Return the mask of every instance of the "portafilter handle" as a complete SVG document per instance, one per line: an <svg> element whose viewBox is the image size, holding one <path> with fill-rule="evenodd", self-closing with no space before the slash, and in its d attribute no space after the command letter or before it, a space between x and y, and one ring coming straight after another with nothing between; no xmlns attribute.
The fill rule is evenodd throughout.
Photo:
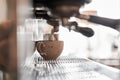
<svg viewBox="0 0 120 80"><path fill-rule="evenodd" d="M90 28L86 27L77 27L76 31L75 29L74 31L78 32L84 35L84 36L91 37L94 35L94 31Z"/></svg>
<svg viewBox="0 0 120 80"><path fill-rule="evenodd" d="M87 37L92 37L94 34L94 32L91 28L87 27L82 27L78 26L77 22L71 22L70 25L69 30L75 30L73 31L78 32L82 34Z"/></svg>

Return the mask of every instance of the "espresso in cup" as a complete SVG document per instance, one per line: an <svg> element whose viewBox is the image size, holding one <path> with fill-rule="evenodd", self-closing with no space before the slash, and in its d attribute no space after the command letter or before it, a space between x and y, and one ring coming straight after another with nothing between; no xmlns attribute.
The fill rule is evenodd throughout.
<svg viewBox="0 0 120 80"><path fill-rule="evenodd" d="M63 41L55 41L49 40L46 40L42 41L37 41L37 44L36 44L38 52L39 52L42 57L46 60L56 60L60 55L61 54L63 49L64 43Z"/></svg>

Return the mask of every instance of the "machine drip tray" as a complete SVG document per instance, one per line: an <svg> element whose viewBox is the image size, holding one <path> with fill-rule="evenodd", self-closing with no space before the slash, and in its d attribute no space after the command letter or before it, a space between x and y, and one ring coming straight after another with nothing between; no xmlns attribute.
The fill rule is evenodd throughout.
<svg viewBox="0 0 120 80"><path fill-rule="evenodd" d="M60 58L56 60L52 60L48 61L44 60L40 57L37 57L32 60L31 64L22 66L21 69L20 74L21 72L21 80L25 79L28 80L119 80L119 73L120 75L119 71L117 72L111 71L108 66L103 65L103 66L100 64L95 62L88 59L79 58L73 57L69 58L71 57L60 57Z"/></svg>

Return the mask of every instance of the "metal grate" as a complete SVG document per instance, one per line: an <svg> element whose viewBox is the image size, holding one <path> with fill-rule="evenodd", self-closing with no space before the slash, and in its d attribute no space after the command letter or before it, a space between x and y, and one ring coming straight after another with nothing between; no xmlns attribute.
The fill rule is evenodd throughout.
<svg viewBox="0 0 120 80"><path fill-rule="evenodd" d="M94 65L92 65L91 61L87 60L88 59L76 58L70 58L64 57L60 58L57 60L52 60L48 61L44 60L40 57L38 58L34 58L34 66L32 69L29 65L29 68L28 66L24 66L22 69L22 79L25 79L27 75L28 80L34 80L32 79L37 80L112 80L106 76L99 73L94 70L94 69L98 68Z"/></svg>

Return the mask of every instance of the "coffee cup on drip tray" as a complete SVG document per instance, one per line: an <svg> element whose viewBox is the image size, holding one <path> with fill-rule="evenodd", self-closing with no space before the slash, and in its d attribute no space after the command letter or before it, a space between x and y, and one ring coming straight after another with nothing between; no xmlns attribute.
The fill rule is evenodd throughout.
<svg viewBox="0 0 120 80"><path fill-rule="evenodd" d="M58 34L51 34L53 35L49 34L45 34L44 36L44 40L42 41L37 41L36 45L37 49L37 50L42 57L46 60L55 60L59 57L62 52L64 44L64 42L63 41L59 41L58 36Z"/></svg>

